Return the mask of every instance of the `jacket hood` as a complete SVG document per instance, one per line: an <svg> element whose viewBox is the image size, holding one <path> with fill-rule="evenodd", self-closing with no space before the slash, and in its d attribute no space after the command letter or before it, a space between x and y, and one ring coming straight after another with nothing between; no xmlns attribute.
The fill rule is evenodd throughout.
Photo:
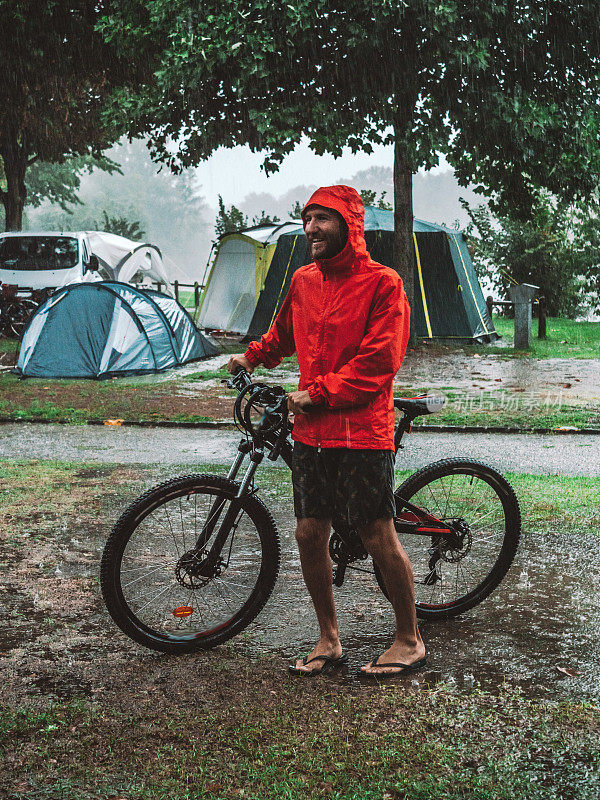
<svg viewBox="0 0 600 800"><path fill-rule="evenodd" d="M342 251L330 259L315 260L316 265L324 271L343 271L350 270L357 261L369 260L370 256L367 251L364 235L364 206L360 195L351 187L343 185L323 187L316 190L305 205L301 213L303 221L306 210L310 205L317 205L334 210L341 214L348 227L348 239Z"/></svg>

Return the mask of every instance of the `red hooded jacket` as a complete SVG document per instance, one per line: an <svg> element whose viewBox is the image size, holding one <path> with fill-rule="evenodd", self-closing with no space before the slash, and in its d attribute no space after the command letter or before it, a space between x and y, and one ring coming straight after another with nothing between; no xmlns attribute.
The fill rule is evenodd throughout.
<svg viewBox="0 0 600 800"><path fill-rule="evenodd" d="M250 344L245 355L252 364L273 368L285 357L297 352L300 371L299 390L308 390L314 405L295 417L292 439L314 446L360 449L394 449L394 414L392 382L405 354L409 335L410 308L399 275L393 270L371 260L364 238L364 205L356 191L346 185L320 188L312 196L304 208L314 204L340 212L348 226L348 241L340 253L329 259L320 260L298 269L293 275L289 291L271 328L259 341Z"/></svg>

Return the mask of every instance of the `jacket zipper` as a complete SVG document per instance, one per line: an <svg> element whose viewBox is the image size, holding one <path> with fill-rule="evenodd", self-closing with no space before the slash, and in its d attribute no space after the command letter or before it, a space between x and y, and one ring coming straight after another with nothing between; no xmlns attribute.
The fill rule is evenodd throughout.
<svg viewBox="0 0 600 800"><path fill-rule="evenodd" d="M326 299L324 296L322 304L321 327L320 336L319 355L320 373L324 375L323 356L324 343L325 319L327 306ZM321 427L322 419L319 422L319 432L317 446L317 452L321 453L321 445L322 425ZM328 282L326 274L322 271L323 280L324 294L327 294L330 282Z"/></svg>

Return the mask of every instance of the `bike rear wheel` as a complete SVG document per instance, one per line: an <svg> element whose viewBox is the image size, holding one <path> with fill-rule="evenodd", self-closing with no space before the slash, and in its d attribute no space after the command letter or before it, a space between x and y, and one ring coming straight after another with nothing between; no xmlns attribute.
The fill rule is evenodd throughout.
<svg viewBox="0 0 600 800"><path fill-rule="evenodd" d="M407 479L396 491L396 512L399 516L406 507L403 501L408 501L448 524L458 524L461 531L460 544L438 537L401 533L400 540L410 559L415 577L415 597L417 616L422 619L446 619L467 611L483 601L500 583L509 569L517 550L521 526L520 510L514 490L502 475L484 463L461 459L446 459L425 467ZM375 573L381 589L388 596L381 573L375 564Z"/></svg>
<svg viewBox="0 0 600 800"><path fill-rule="evenodd" d="M192 475L170 480L149 491L133 503L115 524L104 549L101 567L101 588L108 611L120 629L137 642L151 649L176 654L211 648L228 640L246 628L264 607L276 583L280 558L280 544L276 526L267 508L256 496L244 496L221 552L219 562L208 577L185 570L191 553L201 558L206 555L213 539L198 544L208 517L218 520L211 534L213 538L239 488L237 483L218 476Z"/></svg>

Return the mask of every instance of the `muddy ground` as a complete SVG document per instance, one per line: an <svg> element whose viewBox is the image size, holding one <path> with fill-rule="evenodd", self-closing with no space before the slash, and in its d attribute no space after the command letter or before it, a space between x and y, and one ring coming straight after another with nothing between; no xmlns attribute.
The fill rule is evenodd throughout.
<svg viewBox="0 0 600 800"><path fill-rule="evenodd" d="M3 625L0 631L0 700L11 705L45 703L47 699L116 697L133 682L137 692L152 694L160 684L184 693L194 689L205 664L226 666L230 659L268 657L273 674L286 681L286 662L310 649L317 630L303 584L293 534L289 479L284 471L270 468L262 495L272 509L284 544L280 576L273 596L255 623L238 638L210 652L177 658L152 653L134 644L116 629L104 609L98 586L99 558L110 527L131 498L166 475L163 469L107 466L86 467L33 464L32 474L40 489L27 489L27 464L5 467L1 486L5 499L13 483L21 481L22 489L1 512ZM500 588L489 599L464 617L441 623L422 623L422 632L430 655L427 671L411 679L410 686L427 687L442 681L467 690L479 686L496 691L504 684L521 689L527 696L595 698L600 684L597 587L600 577L596 543L598 519L594 516L594 533L579 519L565 527L544 519L544 501L527 521L516 561ZM390 609L371 576L352 576L337 593L341 629L351 664L339 681L353 683L358 667L388 646L393 623ZM598 500L598 486L590 483L588 498Z"/></svg>
<svg viewBox="0 0 600 800"><path fill-rule="evenodd" d="M600 360L507 358L502 355L483 355L440 347L433 350L423 345L416 350L409 352L395 380L395 393L408 395L431 390L443 393L457 412L486 412L486 402L493 396L495 405L513 412L515 417L568 406L596 413L591 422L600 418ZM20 381L5 376L0 393L0 415L77 419L206 419L231 420L233 392L222 384L215 372L227 362L227 356L220 356L159 375L99 381L70 381L35 379ZM258 378L293 388L297 385L298 373L293 361ZM6 367L14 354L4 353ZM494 420L485 418L488 424L494 424ZM503 424L511 423L509 415Z"/></svg>

